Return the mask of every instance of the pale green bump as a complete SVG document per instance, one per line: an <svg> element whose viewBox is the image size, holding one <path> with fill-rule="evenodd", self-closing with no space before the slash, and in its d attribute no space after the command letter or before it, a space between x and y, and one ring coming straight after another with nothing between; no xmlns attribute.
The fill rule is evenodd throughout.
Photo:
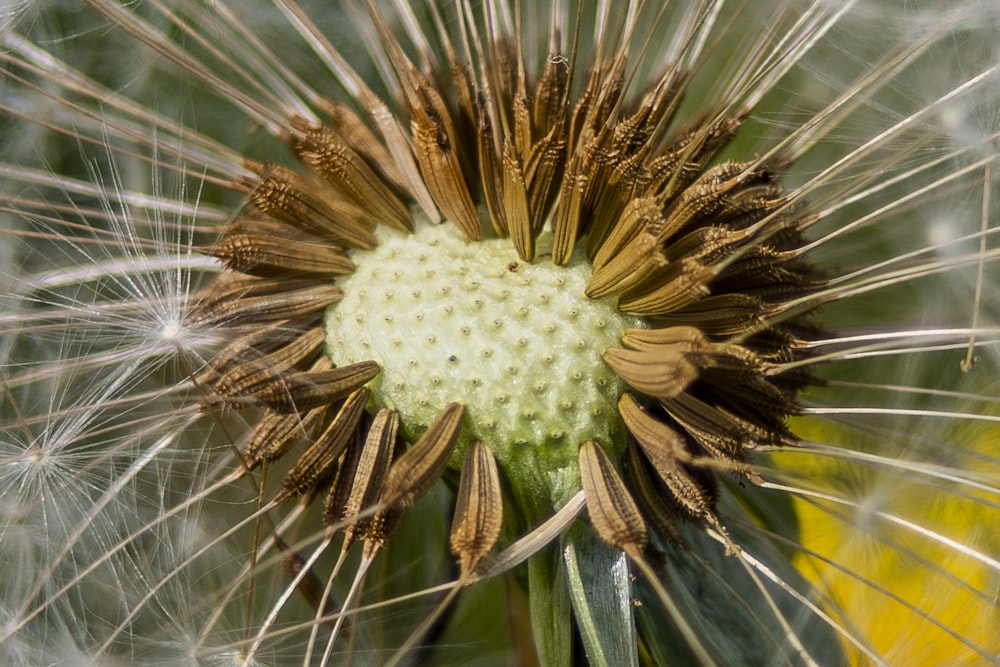
<svg viewBox="0 0 1000 667"><path fill-rule="evenodd" d="M583 294L592 267L580 251L565 268L554 266L545 257L547 234L539 240L539 258L532 264L521 263L509 239L467 242L449 225L422 225L411 236L380 228L378 248L352 253L357 270L339 282L345 297L327 313L327 343L333 362L343 365L372 358L384 369L371 384L375 405L399 410L406 438L417 438L446 404L455 400L465 404L467 417L456 460L473 437L489 443L514 485L542 486L551 496L570 470L575 471L578 445L590 438L613 450L621 445L622 433L615 405L625 385L600 358L605 348L618 345L624 328L643 325L641 320L621 315L610 300L592 301ZM542 490L519 489L531 496Z"/></svg>

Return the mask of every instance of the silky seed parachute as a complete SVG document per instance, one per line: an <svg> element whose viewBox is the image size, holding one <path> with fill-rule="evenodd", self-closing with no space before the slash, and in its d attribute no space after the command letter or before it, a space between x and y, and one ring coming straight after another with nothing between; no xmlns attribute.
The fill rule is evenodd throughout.
<svg viewBox="0 0 1000 667"><path fill-rule="evenodd" d="M987 110L998 77L996 53L980 45L996 19L978 8L914 10L901 29L864 42L851 33L876 13L876 6L556 3L541 13L518 4L348 5L333 20L286 0L239 15L224 3L90 0L85 29L63 47L90 53L88 30L115 36L96 56L139 45L155 65L130 82L49 46L28 18L3 33L5 126L72 138L77 153L107 159L25 170L31 157L11 143L2 210L11 217L11 288L4 335L7 534L34 534L38 547L9 547L27 575L4 584L2 628L14 663L55 662L66 646L92 657L228 664L450 661L478 658L469 600L508 601L510 630L487 632L487 658L565 664L584 656L595 664L801 664L932 660L931 636L970 661L996 658L995 636L898 586L870 578L853 557L810 540L819 522L854 525L879 552L913 562L987 619L995 618L996 546L971 526L957 533L935 515L881 504L874 471L962 507L978 527L995 514L997 466L987 441L995 401L981 375L966 386L916 378L891 364L898 356L961 374L938 354L993 351L995 310L983 296L996 277L991 189L997 130ZM913 624L896 642L845 598L841 574ZM918 306L918 324L897 311L899 290L958 284L968 278L955 309ZM898 99L907 84L949 59L960 73L919 102ZM928 207L953 207L956 223L926 241L914 220ZM189 124L165 107L171 86L199 108ZM83 510L52 509L61 486ZM919 430L926 423L970 422L968 430ZM871 407L854 407L852 391L882 397ZM899 407L924 395L950 408ZM231 121L200 129L222 107ZM846 423L817 427L821 414ZM159 94L146 103L145 76ZM152 190L134 177L152 171Z"/></svg>

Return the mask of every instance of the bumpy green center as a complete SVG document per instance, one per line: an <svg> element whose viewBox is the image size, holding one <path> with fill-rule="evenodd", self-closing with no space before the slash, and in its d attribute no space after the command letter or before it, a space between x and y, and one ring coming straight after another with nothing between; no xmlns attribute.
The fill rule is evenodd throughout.
<svg viewBox="0 0 1000 667"><path fill-rule="evenodd" d="M455 462L473 437L488 443L515 484L542 485L550 498L565 496L566 470L575 470L578 445L590 438L609 448L617 448L622 435L615 406L625 384L600 358L605 349L619 344L624 327L642 325L640 320L621 315L610 301L591 301L583 293L592 268L581 252L565 267L554 266L546 258L547 237L540 238L538 259L532 264L521 263L509 239L468 242L450 225L423 225L411 236L388 230L379 231L379 245L374 250L353 252L356 272L338 282L345 295L327 314L327 341L331 357L337 365L375 359L384 370L371 384L375 405L399 410L406 438L418 437L446 404L454 400L466 405L466 421Z"/></svg>

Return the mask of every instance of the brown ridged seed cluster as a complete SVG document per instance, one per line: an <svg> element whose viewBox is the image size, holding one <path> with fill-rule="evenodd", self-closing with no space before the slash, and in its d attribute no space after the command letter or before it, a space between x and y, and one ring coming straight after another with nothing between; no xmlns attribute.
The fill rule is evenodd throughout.
<svg viewBox="0 0 1000 667"><path fill-rule="evenodd" d="M372 16L400 85L393 118L330 102L322 125L290 117L288 142L301 162L296 168L248 161L256 176L233 185L248 194L248 204L208 251L228 267L203 294L195 318L234 332L199 381L211 390L206 407L251 410L257 422L241 451L246 471L301 451L286 473L274 501L324 496L326 529L346 531L345 548L360 538L374 550L390 536L406 508L435 483L449 463L465 418L462 404L449 404L417 443L400 442L400 415L388 408L371 415L368 387L381 369L373 360L336 368L323 347L322 317L342 296L336 279L353 271L352 250L374 247L376 224L412 231L416 214L454 225L473 243L485 235L508 237L523 261L565 264L581 243L594 268L585 294L594 299L615 298L620 312L644 318L647 327L627 330L619 346L603 351L604 362L629 385L617 406L628 442L623 448L592 441L578 443L580 472L592 523L602 539L636 556L647 544L647 525L665 537L677 536L678 519L713 525L718 470L755 480L748 459L755 446L790 441L784 419L796 411L795 393L811 379L805 371L782 369L805 355L803 342L814 334L798 301L816 288L820 281L799 253L806 221L779 185L780 159L719 162L715 156L730 142L749 109L707 109L693 121L677 119L689 73L668 65L653 76L636 73L622 49L595 48L592 62L577 63L576 40L553 34L553 48L538 71L529 71L516 39L465 34L467 49L422 54L418 67L402 52L376 10ZM502 517L501 472L487 442L475 442L465 452L451 543L463 573L471 574L499 539ZM553 232L551 256L536 256L536 240L544 228ZM379 99L361 99L368 111L388 108ZM478 54L471 63L459 53Z"/></svg>

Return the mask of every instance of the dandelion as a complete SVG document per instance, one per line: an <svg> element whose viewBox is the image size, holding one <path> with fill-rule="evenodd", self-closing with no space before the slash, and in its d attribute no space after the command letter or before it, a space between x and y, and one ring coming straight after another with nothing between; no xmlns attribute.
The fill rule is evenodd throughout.
<svg viewBox="0 0 1000 667"><path fill-rule="evenodd" d="M28 6L3 29L4 243L2 497L4 574L0 610L4 659L15 664L135 661L152 664L528 663L561 664L923 664L995 661L1000 550L988 527L997 517L995 346L997 97L1000 63L991 35L1000 17L987 5L886 8L877 4L555 3L543 10L505 3L359 4L311 10L283 0L241 13L225 3L89 0L83 13ZM47 21L59 22L64 40L47 39Z"/></svg>

